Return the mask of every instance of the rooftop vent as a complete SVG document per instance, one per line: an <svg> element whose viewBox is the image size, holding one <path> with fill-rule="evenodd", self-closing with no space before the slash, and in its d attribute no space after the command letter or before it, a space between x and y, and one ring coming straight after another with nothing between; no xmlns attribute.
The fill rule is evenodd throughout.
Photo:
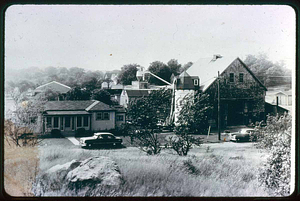
<svg viewBox="0 0 300 201"><path fill-rule="evenodd" d="M214 61L213 62L220 58L224 57L223 56L219 54L215 54L214 56L213 54L213 59L210 61Z"/></svg>

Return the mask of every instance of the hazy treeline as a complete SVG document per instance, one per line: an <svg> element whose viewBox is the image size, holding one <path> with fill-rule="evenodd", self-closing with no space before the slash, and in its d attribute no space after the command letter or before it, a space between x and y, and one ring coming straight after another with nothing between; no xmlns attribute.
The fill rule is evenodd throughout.
<svg viewBox="0 0 300 201"><path fill-rule="evenodd" d="M126 64L119 70L114 70L105 72L97 70L93 71L77 67L65 68L67 67L45 67L47 68L32 67L20 69L5 69L5 90L8 91L13 88L18 87L21 93L30 89L34 89L43 84L53 81L57 81L73 88L78 87L83 88L87 87L92 83L94 87L101 88L101 84L104 82L108 82L112 74L116 74L118 83L127 85L136 79L136 72L139 67L142 67L138 64ZM287 86L291 86L291 70L286 67L284 62L271 62L266 55L262 53L258 55L247 55L244 62L265 85L266 87ZM190 62L181 65L176 59L171 59L166 64L160 61L155 61L150 63L146 70L148 70L169 82L172 82L172 76L176 76L190 67L194 63ZM164 85L165 83L149 75L147 78L150 84L160 85Z"/></svg>

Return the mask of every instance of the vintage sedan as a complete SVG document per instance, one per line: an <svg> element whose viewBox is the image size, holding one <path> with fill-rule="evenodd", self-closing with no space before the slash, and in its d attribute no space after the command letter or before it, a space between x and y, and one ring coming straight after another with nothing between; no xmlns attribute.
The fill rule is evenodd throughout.
<svg viewBox="0 0 300 201"><path fill-rule="evenodd" d="M230 141L240 142L241 141L256 141L257 138L255 129L249 128L242 128L242 129L238 131L240 132L232 133L230 135Z"/></svg>
<svg viewBox="0 0 300 201"><path fill-rule="evenodd" d="M102 132L98 132L100 133L95 133L92 137L88 137L80 138L80 143L81 147L90 147L96 145L107 145L120 146L122 143L122 139L118 137L115 137L112 133Z"/></svg>

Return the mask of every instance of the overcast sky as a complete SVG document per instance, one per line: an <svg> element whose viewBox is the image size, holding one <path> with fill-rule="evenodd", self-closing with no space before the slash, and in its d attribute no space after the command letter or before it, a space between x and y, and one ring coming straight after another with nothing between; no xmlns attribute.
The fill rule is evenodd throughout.
<svg viewBox="0 0 300 201"><path fill-rule="evenodd" d="M257 54L264 51L273 62L284 60L288 68L294 69L295 63L295 14L293 8L286 6L93 6L56 6L16 5L8 8L5 14L5 68L49 67L78 67L100 71L119 69L125 64L136 63L146 67L153 61L167 62L171 59L176 59L183 65L189 61L196 62L199 58L210 57L214 54L220 54L224 56L236 56L244 60L248 54Z"/></svg>

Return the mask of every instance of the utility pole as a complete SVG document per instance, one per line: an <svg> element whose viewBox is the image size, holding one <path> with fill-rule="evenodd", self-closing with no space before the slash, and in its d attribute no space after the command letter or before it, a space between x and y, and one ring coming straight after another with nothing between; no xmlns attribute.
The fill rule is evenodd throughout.
<svg viewBox="0 0 300 201"><path fill-rule="evenodd" d="M218 140L221 140L220 127L220 85L219 70L218 73L218 79L217 77L218 81Z"/></svg>

